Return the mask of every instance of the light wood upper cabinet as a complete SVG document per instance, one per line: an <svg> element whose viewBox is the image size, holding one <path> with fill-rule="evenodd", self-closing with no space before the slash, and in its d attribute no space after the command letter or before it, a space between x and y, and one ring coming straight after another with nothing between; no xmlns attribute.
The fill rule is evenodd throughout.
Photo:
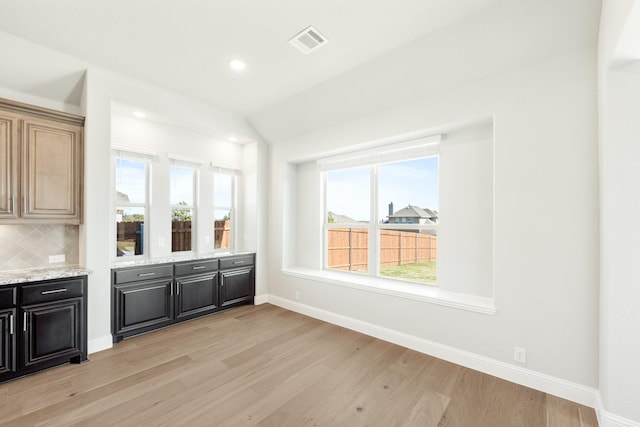
<svg viewBox="0 0 640 427"><path fill-rule="evenodd" d="M0 168L1 172L0 177L0 219L12 219L18 217L18 184L19 186L18 169L19 156L18 147L18 118L17 116L7 112L0 111Z"/></svg>
<svg viewBox="0 0 640 427"><path fill-rule="evenodd" d="M2 199L0 203L0 224L21 223L54 223L81 224L83 217L83 117L47 110L0 99L0 150L2 150L0 185Z"/></svg>

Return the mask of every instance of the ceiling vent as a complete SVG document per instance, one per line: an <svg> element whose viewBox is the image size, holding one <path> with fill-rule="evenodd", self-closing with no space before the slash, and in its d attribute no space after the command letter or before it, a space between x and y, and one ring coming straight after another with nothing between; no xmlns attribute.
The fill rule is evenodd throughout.
<svg viewBox="0 0 640 427"><path fill-rule="evenodd" d="M324 45L328 42L328 39L312 26L309 26L289 40L290 44L305 54L308 54L313 51Z"/></svg>

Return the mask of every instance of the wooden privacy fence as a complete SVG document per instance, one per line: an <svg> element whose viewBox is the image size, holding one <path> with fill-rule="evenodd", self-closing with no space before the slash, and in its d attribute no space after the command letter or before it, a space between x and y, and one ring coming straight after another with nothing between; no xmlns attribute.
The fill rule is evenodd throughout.
<svg viewBox="0 0 640 427"><path fill-rule="evenodd" d="M401 265L433 261L437 261L437 236L422 233L394 230L380 230L380 266L386 266ZM368 230L356 228L330 228L328 232L328 267L332 269L353 271L368 270Z"/></svg>
<svg viewBox="0 0 640 427"><path fill-rule="evenodd" d="M117 225L117 241L125 244L132 249L132 255L138 255L144 253L144 244L143 240L144 234L144 222L119 222ZM186 251L192 249L192 238L191 221L172 221L171 240L172 252L179 251ZM230 220L216 220L214 223L214 248L230 248Z"/></svg>

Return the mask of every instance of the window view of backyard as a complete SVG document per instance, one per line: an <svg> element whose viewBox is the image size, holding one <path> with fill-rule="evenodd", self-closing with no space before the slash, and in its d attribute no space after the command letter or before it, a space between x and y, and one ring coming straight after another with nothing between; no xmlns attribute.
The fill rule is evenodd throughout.
<svg viewBox="0 0 640 427"><path fill-rule="evenodd" d="M327 236L326 240L327 268L369 274L373 268L377 275L431 284L437 283L437 267L438 245L437 229L438 219L438 156L385 164L369 167L329 171L326 175ZM369 232L372 217L375 221L376 239L370 239ZM377 257L371 261L369 254L369 245L376 245ZM370 201L375 196L378 201L375 212L371 212Z"/></svg>
<svg viewBox="0 0 640 427"><path fill-rule="evenodd" d="M147 200L146 171L146 162L121 158L117 158L115 163L116 215L116 257L143 255L145 248L144 235L145 217Z"/></svg>

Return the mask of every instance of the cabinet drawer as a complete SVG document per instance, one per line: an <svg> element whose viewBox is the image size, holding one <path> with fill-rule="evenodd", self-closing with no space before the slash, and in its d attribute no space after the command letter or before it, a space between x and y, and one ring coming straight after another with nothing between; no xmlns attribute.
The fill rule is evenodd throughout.
<svg viewBox="0 0 640 427"><path fill-rule="evenodd" d="M47 282L36 284L22 286L21 299L21 304L24 305L59 300L70 298L83 296L84 292L84 282L82 278L66 280L51 282Z"/></svg>
<svg viewBox="0 0 640 427"><path fill-rule="evenodd" d="M214 260L206 260L190 262L182 263L175 265L175 276L180 276L196 274L204 273L213 272L217 271L218 267L218 259Z"/></svg>
<svg viewBox="0 0 640 427"><path fill-rule="evenodd" d="M162 264L164 265L148 266L118 270L114 270L114 283L117 284L167 277L171 277L173 274L173 265L169 264Z"/></svg>
<svg viewBox="0 0 640 427"><path fill-rule="evenodd" d="M220 269L224 269L237 268L253 265L254 261L253 255L244 255L246 256L241 256L226 258L220 260Z"/></svg>
<svg viewBox="0 0 640 427"><path fill-rule="evenodd" d="M0 309L14 307L16 304L16 287L0 287Z"/></svg>

